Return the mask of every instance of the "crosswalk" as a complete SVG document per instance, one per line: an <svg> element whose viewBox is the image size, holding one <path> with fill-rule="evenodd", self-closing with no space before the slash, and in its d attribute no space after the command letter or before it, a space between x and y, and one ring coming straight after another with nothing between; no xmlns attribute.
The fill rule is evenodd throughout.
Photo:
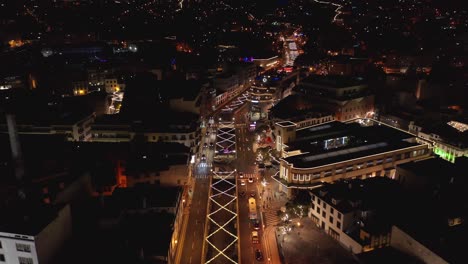
<svg viewBox="0 0 468 264"><path fill-rule="evenodd" d="M271 200L266 202L266 206L263 210L264 214L264 218L263 220L265 225L268 226L274 226L278 224L281 220L277 213L284 204L284 201L276 200L272 197Z"/></svg>

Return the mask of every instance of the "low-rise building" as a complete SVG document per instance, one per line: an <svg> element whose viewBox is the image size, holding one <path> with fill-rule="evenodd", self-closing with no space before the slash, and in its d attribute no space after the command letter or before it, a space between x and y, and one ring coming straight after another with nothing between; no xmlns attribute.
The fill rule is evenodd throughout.
<svg viewBox="0 0 468 264"><path fill-rule="evenodd" d="M38 134L63 135L67 141L87 141L91 140L91 125L94 121L95 117L95 113L88 113L78 114L66 113L59 115L55 113L40 113L34 112L27 116L20 115L16 117L17 130L19 134ZM0 117L0 129L1 133L6 133L8 132L6 120Z"/></svg>
<svg viewBox="0 0 468 264"><path fill-rule="evenodd" d="M291 196L294 189L308 189L315 188L325 182L332 182L340 179L353 178L364 178L376 176L384 176L392 178L395 176L395 166L407 162L428 157L430 153L427 145L417 143L414 135L383 125L362 126L357 123L346 124L336 121L297 130L294 123L287 121L275 124L275 135L277 146L281 151L280 168L279 172L274 178L279 181L279 189Z"/></svg>
<svg viewBox="0 0 468 264"><path fill-rule="evenodd" d="M345 180L336 182L332 184L327 183L310 191L311 197L311 206L309 209L309 215L316 224L333 238L340 242L347 249L356 254L388 246L391 239L390 235L391 227L390 219L382 219L381 212L378 211L384 208L389 211L388 205L391 201L387 198L396 194L398 187L397 183L389 178L379 177L374 177L364 180Z"/></svg>
<svg viewBox="0 0 468 264"><path fill-rule="evenodd" d="M419 125L412 123L409 131L416 132L419 137L427 141L432 142L434 153L442 158L451 162L455 162L456 158L464 156L468 158L468 124L461 121L452 120L446 123L439 122L435 124Z"/></svg>
<svg viewBox="0 0 468 264"><path fill-rule="evenodd" d="M468 157L458 157L454 163L438 158L427 159L398 165L395 179L400 182L407 194L398 211L399 218L392 229L392 237L391 246L399 250L415 257L426 263L466 263L468 260L465 246L468 242L468 234L466 226L466 218L468 214L468 210L464 202L468 188L468 179L465 174L468 169Z"/></svg>
<svg viewBox="0 0 468 264"><path fill-rule="evenodd" d="M69 204L61 207L49 206L37 206L25 208L22 206L9 210L2 208L2 218L0 221L0 262L7 263L29 264L40 263L50 263L60 251L64 244L71 236L71 213Z"/></svg>
<svg viewBox="0 0 468 264"><path fill-rule="evenodd" d="M182 198L182 189L179 187L162 187L154 185L141 185L133 188L118 188L114 190L111 199L111 203L118 207L120 212L119 217L119 222L121 226L126 228L129 233L136 232L137 236L129 236L127 243L134 245L141 249L143 259L155 259L169 263L176 263L176 254L178 250L182 250L180 242L183 234L181 231L184 211L187 202ZM140 215L153 220L151 223L142 218ZM143 225L148 229L139 228L138 225ZM148 243L141 243L140 238Z"/></svg>
<svg viewBox="0 0 468 264"><path fill-rule="evenodd" d="M200 114L200 110L202 95L206 90L210 84L201 81L195 80L175 80L161 81L161 80L157 82L157 86L160 91L160 95L164 101L168 102L170 108L175 111L186 112L197 114Z"/></svg>
<svg viewBox="0 0 468 264"><path fill-rule="evenodd" d="M343 76L318 76L312 75L300 81L300 84L293 88L293 91L301 95L310 97L316 105L321 105L333 112L336 120L342 121L346 121L358 118L372 117L374 113L374 97L369 90L367 85L362 78L358 78Z"/></svg>
<svg viewBox="0 0 468 264"><path fill-rule="evenodd" d="M141 135L147 142L173 142L182 144L190 148L194 151L199 143L200 129L198 123L198 115L187 113L183 113L170 111L166 111L165 115L162 119L153 121L154 123L139 121L130 121L119 114L102 116L96 119L91 128L92 141L99 142L127 142L131 140L137 135Z"/></svg>
<svg viewBox="0 0 468 264"><path fill-rule="evenodd" d="M296 124L296 128L298 129L315 125L319 125L323 123L333 121L334 119L333 112L332 114L329 110L318 107L314 107L313 103L307 98L296 94L287 97L280 101L271 108L269 112L269 119L276 123L283 121L288 121L292 122Z"/></svg>

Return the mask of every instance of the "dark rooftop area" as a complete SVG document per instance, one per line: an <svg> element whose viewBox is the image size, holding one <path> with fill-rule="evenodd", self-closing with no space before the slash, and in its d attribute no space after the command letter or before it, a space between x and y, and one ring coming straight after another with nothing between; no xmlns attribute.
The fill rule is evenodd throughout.
<svg viewBox="0 0 468 264"><path fill-rule="evenodd" d="M200 93L202 89L204 84L202 81L194 80L160 80L156 82L156 87L161 91L161 95L163 98L172 99L182 98L187 101L195 100Z"/></svg>
<svg viewBox="0 0 468 264"><path fill-rule="evenodd" d="M300 150L307 153L283 159L290 163L293 163L295 167L314 167L347 160L371 155L418 145L405 141L414 137L413 135L382 125L378 125L366 127L361 126L357 123L345 124L338 122L330 122L325 124L304 129L298 130L295 141L288 143L287 151ZM340 143L337 147L327 148L327 141L339 139Z"/></svg>
<svg viewBox="0 0 468 264"><path fill-rule="evenodd" d="M320 75L311 75L300 82L302 83L300 84L307 85L316 85L323 86L331 88L343 88L353 86L362 85L366 84L365 80L362 78L358 77L354 77L339 75L328 75L324 76Z"/></svg>
<svg viewBox="0 0 468 264"><path fill-rule="evenodd" d="M347 213L356 210L375 210L384 207L387 202L387 197L393 195L400 190L397 182L387 177L373 177L363 180L359 179L338 181L334 183L325 183L320 187L310 190L313 194L326 202L342 213ZM332 199L337 201L336 205L333 205ZM354 203L356 207L352 207Z"/></svg>
<svg viewBox="0 0 468 264"><path fill-rule="evenodd" d="M132 210L147 209L161 207L177 207L178 201L181 195L182 190L181 187L162 187L155 185L150 185L147 184L143 185L138 185L134 187L130 188L116 188L112 194L112 198L118 207L124 210Z"/></svg>
<svg viewBox="0 0 468 264"><path fill-rule="evenodd" d="M51 206L35 204L22 201L16 201L16 202L7 207L0 207L0 210L3 212L0 221L0 232L4 232L22 235L36 236L49 224L57 217L57 213L63 207L59 206Z"/></svg>
<svg viewBox="0 0 468 264"><path fill-rule="evenodd" d="M294 94L285 98L279 102L275 105L269 110L271 115L276 118L285 119L290 119L291 121L300 120L306 117L319 117L331 114L330 112L320 107L315 106L312 101L307 99L307 97L302 96L298 94Z"/></svg>

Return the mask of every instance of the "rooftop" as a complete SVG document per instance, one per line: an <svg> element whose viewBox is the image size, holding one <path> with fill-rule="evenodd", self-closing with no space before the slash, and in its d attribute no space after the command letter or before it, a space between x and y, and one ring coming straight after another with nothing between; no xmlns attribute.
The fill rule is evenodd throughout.
<svg viewBox="0 0 468 264"><path fill-rule="evenodd" d="M317 107L306 97L302 96L298 94L294 94L285 98L279 102L275 105L269 110L272 116L282 119L299 120L303 119L307 116L312 117L319 117L331 114L329 111L319 107Z"/></svg>
<svg viewBox="0 0 468 264"><path fill-rule="evenodd" d="M202 81L194 80L160 80L156 82L156 87L160 90L162 98L173 99L183 98L186 101L192 101L196 99L200 94L204 84Z"/></svg>
<svg viewBox="0 0 468 264"><path fill-rule="evenodd" d="M182 190L181 187L162 187L155 185L150 185L147 184L143 185L138 185L134 187L130 188L116 188L112 194L112 198L119 207L124 210L133 210L157 208L172 207L177 207Z"/></svg>
<svg viewBox="0 0 468 264"><path fill-rule="evenodd" d="M387 203L387 197L393 196L399 189L399 186L397 182L387 177L374 177L363 180L359 179L349 180L343 180L332 183L323 183L323 186L311 190L310 192L333 207L340 212L344 214L357 210L366 211L381 208Z"/></svg>
<svg viewBox="0 0 468 264"><path fill-rule="evenodd" d="M33 205L23 201L18 201L6 208L0 208L2 212L2 216L0 220L0 232L31 236L35 236L37 235L58 216L58 212L62 207L39 205Z"/></svg>
<svg viewBox="0 0 468 264"><path fill-rule="evenodd" d="M301 81L301 84L308 85L314 85L323 86L329 88L336 88L336 89L349 87L354 86L362 85L367 84L363 78L338 75L325 75L327 76L319 75L310 75Z"/></svg>
<svg viewBox="0 0 468 264"><path fill-rule="evenodd" d="M409 143L408 140L413 138L413 135L385 126L378 125L365 127L356 123L346 124L334 121L318 126L311 127L297 131L295 141L288 143L287 151L301 150L302 154L285 158L283 159L299 168L311 168L363 157L385 152L406 148L419 145L414 143Z"/></svg>

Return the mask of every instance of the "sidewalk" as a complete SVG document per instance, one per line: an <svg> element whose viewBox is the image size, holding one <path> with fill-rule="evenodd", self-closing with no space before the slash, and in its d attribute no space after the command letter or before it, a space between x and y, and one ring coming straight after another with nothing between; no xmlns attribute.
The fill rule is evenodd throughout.
<svg viewBox="0 0 468 264"><path fill-rule="evenodd" d="M297 218L292 220L294 228L288 234L280 234L278 237L280 248L284 256L284 264L314 263L329 264L353 264L357 263L352 254L340 245L338 241L335 240L323 232L323 230L319 229L311 219L307 217L301 219ZM298 221L300 222L300 227L295 226Z"/></svg>

